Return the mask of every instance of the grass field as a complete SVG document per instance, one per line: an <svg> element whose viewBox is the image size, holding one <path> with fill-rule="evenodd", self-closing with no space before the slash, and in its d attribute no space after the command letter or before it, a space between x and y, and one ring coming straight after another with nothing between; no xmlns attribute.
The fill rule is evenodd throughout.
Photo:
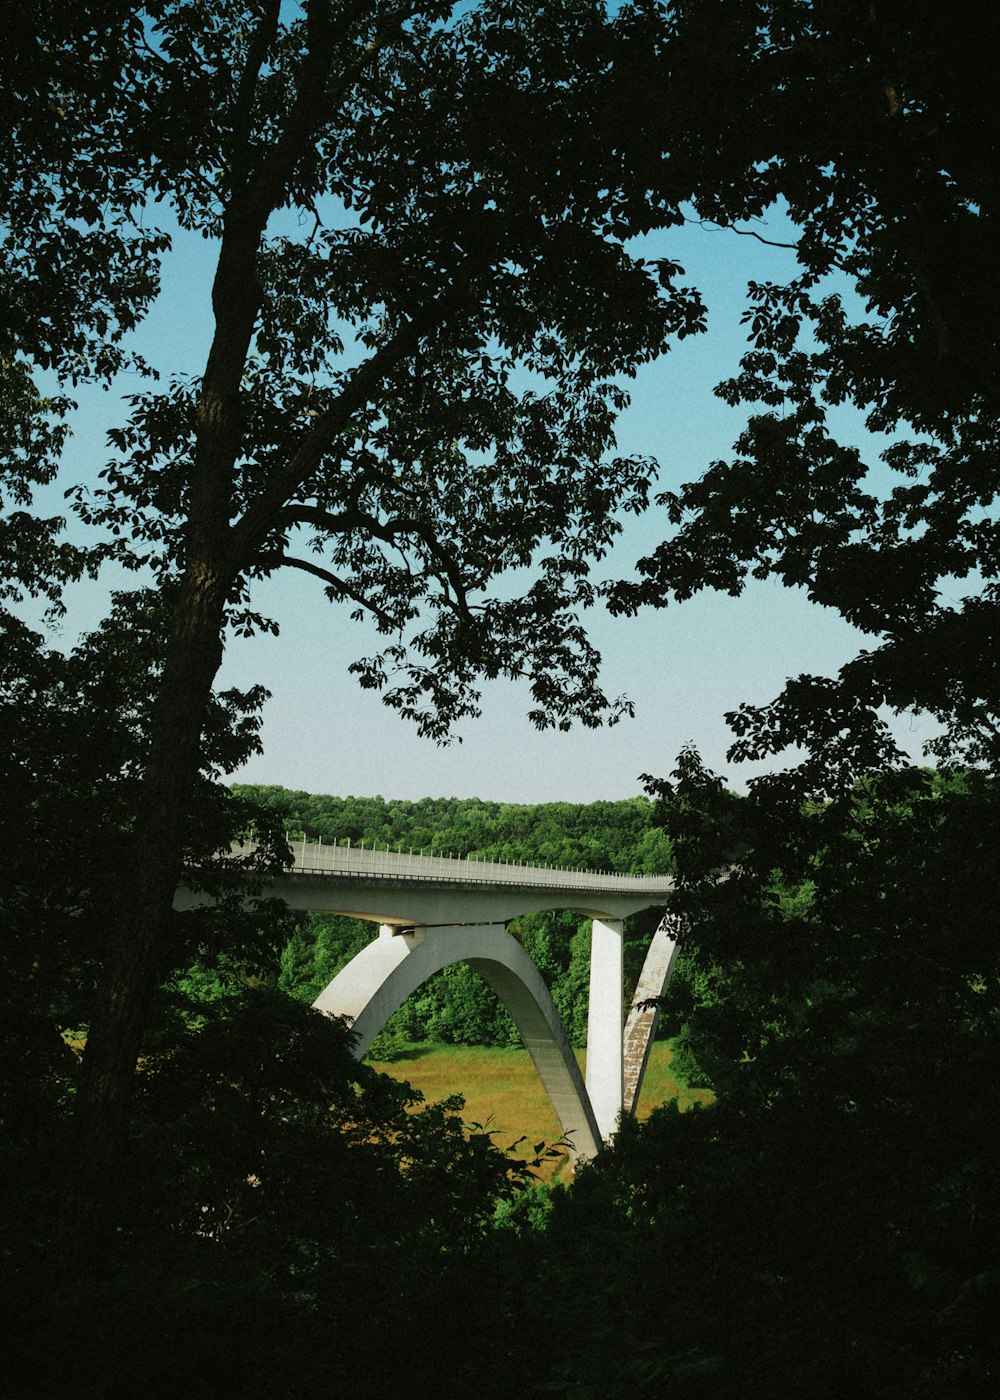
<svg viewBox="0 0 1000 1400"><path fill-rule="evenodd" d="M411 1047L392 1063L373 1063L376 1068L419 1089L427 1100L438 1100L460 1092L465 1100L465 1120L495 1129L495 1142L504 1148L524 1135L528 1152L538 1141L553 1142L560 1136L558 1123L526 1050L420 1044ZM688 1090L672 1076L670 1047L664 1042L654 1043L640 1099L638 1117L643 1118L658 1104L676 1097L682 1109L711 1098L706 1090ZM567 1180L571 1174L568 1156L562 1155L539 1174L548 1180ZM585 1065L585 1051L576 1052L582 1070Z"/></svg>

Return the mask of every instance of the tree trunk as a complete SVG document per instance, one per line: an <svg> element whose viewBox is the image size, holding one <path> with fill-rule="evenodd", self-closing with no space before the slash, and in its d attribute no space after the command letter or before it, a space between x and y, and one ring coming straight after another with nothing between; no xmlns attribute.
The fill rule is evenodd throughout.
<svg viewBox="0 0 1000 1400"><path fill-rule="evenodd" d="M234 471L243 438L240 387L263 293L256 268L261 239L271 212L282 204L289 179L326 110L323 99L333 59L334 30L330 0L306 0L306 44L295 77L295 96L279 134L271 143L254 144L253 113L262 68L277 31L280 5L268 2L250 39L232 110L231 182L212 297L216 328L199 397L191 474L184 564L151 726L149 754L132 841L123 862L109 955L86 1048L78 1118L84 1213L97 1223L113 1188L115 1164L126 1141L128 1104L151 999L168 965L167 946L173 901L182 870L184 828L201 763L201 743L214 681L222 660L225 607L235 580L252 556L269 519L256 531L236 536L232 521Z"/></svg>
<svg viewBox="0 0 1000 1400"><path fill-rule="evenodd" d="M150 753L132 840L125 849L115 909L111 910L112 936L96 1012L87 1041L78 1122L84 1190L96 1206L114 1191L115 1167L125 1140L128 1104L150 1003L166 964L166 946L174 897L181 873L184 832L192 790L199 771L202 734L213 683L222 658L222 627L228 583L218 570L201 563L189 565L180 588L152 726Z"/></svg>

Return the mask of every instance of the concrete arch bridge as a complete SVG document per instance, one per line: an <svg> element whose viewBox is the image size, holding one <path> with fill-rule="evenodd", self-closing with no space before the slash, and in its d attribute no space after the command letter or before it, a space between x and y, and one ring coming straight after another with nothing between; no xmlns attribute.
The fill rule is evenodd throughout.
<svg viewBox="0 0 1000 1400"><path fill-rule="evenodd" d="M675 917L667 914L653 935L629 1014L623 1012L622 926L625 916L667 902L675 884L670 877L628 876L467 859L432 857L397 851L310 844L295 842L293 868L265 884L261 893L284 900L290 908L363 918L379 925L378 934L325 988L313 1004L323 1012L350 1017L358 1037L356 1053L360 1059L391 1014L429 977L455 961L464 961L487 981L510 1013L534 1062L574 1157L593 1157L614 1131L620 1113L635 1109L659 1012L639 1005L665 992L675 963L679 928ZM523 946L506 931L506 923L517 916L557 908L571 909L593 919L585 1081L544 982Z"/></svg>

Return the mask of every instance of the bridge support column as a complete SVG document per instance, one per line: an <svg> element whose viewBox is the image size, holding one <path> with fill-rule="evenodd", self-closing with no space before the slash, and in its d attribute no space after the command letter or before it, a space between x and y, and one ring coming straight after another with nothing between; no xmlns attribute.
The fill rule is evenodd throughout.
<svg viewBox="0 0 1000 1400"><path fill-rule="evenodd" d="M625 1025L624 1039L624 1111L629 1114L635 1114L652 1043L660 1016L660 1007L654 1000L662 997L667 989L676 963L683 924L679 916L667 912L657 927L648 950Z"/></svg>
<svg viewBox="0 0 1000 1400"><path fill-rule="evenodd" d="M623 1106L624 1081L623 1064L623 920L602 920L593 918L592 930L586 1072L586 1087L602 1139L606 1142L614 1132Z"/></svg>

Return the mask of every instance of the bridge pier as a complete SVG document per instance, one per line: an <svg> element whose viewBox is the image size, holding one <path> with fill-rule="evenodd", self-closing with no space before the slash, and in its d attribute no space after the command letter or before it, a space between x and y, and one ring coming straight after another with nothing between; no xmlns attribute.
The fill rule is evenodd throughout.
<svg viewBox="0 0 1000 1400"><path fill-rule="evenodd" d="M623 919L601 919L594 917L592 921L586 1071L586 1087L602 1139L605 1143L615 1131L624 1100L623 1019Z"/></svg>
<svg viewBox="0 0 1000 1400"><path fill-rule="evenodd" d="M626 1022L623 1039L624 1057L624 1093L623 1112L634 1115L660 1013L658 999L664 995L669 985L678 955L683 922L678 915L666 913L654 933L640 975Z"/></svg>

